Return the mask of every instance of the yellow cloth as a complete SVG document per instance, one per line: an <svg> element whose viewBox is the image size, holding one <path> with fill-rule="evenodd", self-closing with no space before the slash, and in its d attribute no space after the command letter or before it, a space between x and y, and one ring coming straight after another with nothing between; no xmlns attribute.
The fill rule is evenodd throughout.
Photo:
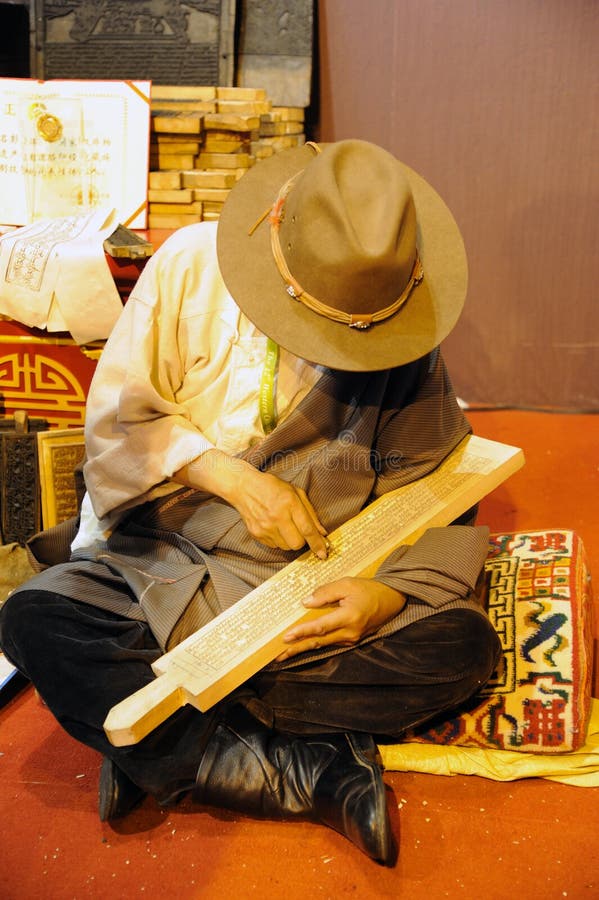
<svg viewBox="0 0 599 900"><path fill-rule="evenodd" d="M476 775L499 781L509 781L530 777L541 777L562 783L585 787L599 787L599 699L593 699L586 742L579 750L560 754L545 754L414 743L408 743L379 746L385 768L398 771L411 771L440 775Z"/></svg>

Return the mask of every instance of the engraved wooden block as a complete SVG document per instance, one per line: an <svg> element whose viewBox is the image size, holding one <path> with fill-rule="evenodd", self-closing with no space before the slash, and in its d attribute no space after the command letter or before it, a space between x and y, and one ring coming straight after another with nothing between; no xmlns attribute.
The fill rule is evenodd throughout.
<svg viewBox="0 0 599 900"><path fill-rule="evenodd" d="M176 112L171 113L164 111L152 115L151 122L152 130L157 133L197 134L201 134L203 130L203 116L198 114L188 114Z"/></svg>
<svg viewBox="0 0 599 900"><path fill-rule="evenodd" d="M182 186L182 172L161 172L151 171L149 175L148 185L150 190L179 190Z"/></svg>
<svg viewBox="0 0 599 900"><path fill-rule="evenodd" d="M152 153L150 157L150 163L152 167L161 170L179 170L193 167L196 153L185 154L173 153Z"/></svg>
<svg viewBox="0 0 599 900"><path fill-rule="evenodd" d="M159 100L151 102L151 108L152 114L161 115L159 114L170 115L178 113L189 114L201 114L217 112L217 101L185 100Z"/></svg>
<svg viewBox="0 0 599 900"><path fill-rule="evenodd" d="M203 213L206 218L210 214L219 214L222 210L224 203L216 201L203 201Z"/></svg>
<svg viewBox="0 0 599 900"><path fill-rule="evenodd" d="M149 216L149 224L151 228L161 228L176 229L191 224L196 224L202 221L202 214L197 214L159 215L150 213Z"/></svg>
<svg viewBox="0 0 599 900"><path fill-rule="evenodd" d="M83 428L42 432L37 434L42 513L42 524L44 529L58 524L77 514L79 501L76 484L75 469L83 460L85 449Z"/></svg>
<svg viewBox="0 0 599 900"><path fill-rule="evenodd" d="M250 151L256 159L264 159L274 155L275 150L271 145L261 140L260 141L252 142L250 146Z"/></svg>
<svg viewBox="0 0 599 900"><path fill-rule="evenodd" d="M167 189L152 189L148 190L148 200L151 204L153 202L164 203L179 203L183 204L192 202L194 198L191 190L184 188L171 190Z"/></svg>
<svg viewBox="0 0 599 900"><path fill-rule="evenodd" d="M143 0L115 0L99 3L94 0L36 0L35 14L43 73L46 78L95 79L100 71L105 79L122 80L138 78L149 79L156 83L155 96L169 97L168 87L173 81L189 84L193 99L211 98L207 86L232 85L235 56L234 37L237 0Z"/></svg>
<svg viewBox="0 0 599 900"><path fill-rule="evenodd" d="M0 487L1 539L3 544L16 543L24 545L27 539L40 529L41 522L41 513L36 432L47 429L48 423L45 419L31 418L25 410L17 410L14 417L0 418Z"/></svg>
<svg viewBox="0 0 599 900"><path fill-rule="evenodd" d="M111 235L103 241L103 248L105 253L113 258L132 260L139 260L146 259L153 254L153 249L152 245L138 234L120 224Z"/></svg>
<svg viewBox="0 0 599 900"><path fill-rule="evenodd" d="M268 136L291 135L302 133L304 129L304 123L297 121L280 121L276 122L261 122L260 129L261 136Z"/></svg>
<svg viewBox="0 0 599 900"><path fill-rule="evenodd" d="M172 85L167 85L153 84L151 90L151 98L153 102L161 100L174 101L179 100L186 101L211 101L216 99L217 94L217 90L216 86L202 85L188 85L184 84Z"/></svg>
<svg viewBox="0 0 599 900"><path fill-rule="evenodd" d="M216 89L216 96L218 101L258 101L267 99L267 91L263 88L218 85Z"/></svg>
<svg viewBox="0 0 599 900"><path fill-rule="evenodd" d="M268 122L299 121L302 122L305 120L305 110L301 107L274 107L267 113L261 115L261 121Z"/></svg>
<svg viewBox="0 0 599 900"><path fill-rule="evenodd" d="M250 0L242 0L240 7L236 83L241 86L263 86L274 104L304 107L310 106L313 43L312 34L314 0L271 0L267 3L255 3Z"/></svg>
<svg viewBox="0 0 599 900"><path fill-rule="evenodd" d="M245 149L246 143L239 142L239 143L210 138L206 138L202 152L203 153L237 153Z"/></svg>
<svg viewBox="0 0 599 900"><path fill-rule="evenodd" d="M249 153L240 152L236 153L217 153L201 152L197 158L196 163L197 168L236 169L251 167L255 161Z"/></svg>
<svg viewBox="0 0 599 900"><path fill-rule="evenodd" d="M149 215L167 216L185 214L201 214L203 210L202 204L198 199L186 204L174 203L149 203Z"/></svg>
<svg viewBox="0 0 599 900"><path fill-rule="evenodd" d="M234 113L240 115L244 115L259 116L268 113L272 107L272 102L269 100L257 100L253 101L235 100L219 100L215 103L217 107L216 112L223 113Z"/></svg>
<svg viewBox="0 0 599 900"><path fill-rule="evenodd" d="M195 169L188 171L184 171L180 173L183 187L197 189L209 188L216 189L229 188L233 187L237 180L235 174L229 171L207 170Z"/></svg>
<svg viewBox="0 0 599 900"><path fill-rule="evenodd" d="M229 193L229 189L209 188L193 189L194 198L198 201L209 201L223 203L227 198Z"/></svg>
<svg viewBox="0 0 599 900"><path fill-rule="evenodd" d="M239 147L242 143L247 142L248 136L254 133L253 131L248 133L246 132L219 130L221 129L212 129L214 130L207 131L204 136L204 148L212 141L217 141L230 144Z"/></svg>
<svg viewBox="0 0 599 900"><path fill-rule="evenodd" d="M198 135L198 140L190 140L186 135L181 138L173 135L162 134L155 136L155 140L151 142L151 151L153 155L158 154L158 156L166 154L197 154L200 149L201 143Z"/></svg>
<svg viewBox="0 0 599 900"><path fill-rule="evenodd" d="M413 543L430 527L449 524L521 467L525 459L518 448L470 435L433 472L421 479L382 496L328 536L331 545L328 560L321 560L308 551L253 590L231 607L156 661L151 667L159 677L111 709L103 726L113 745L121 746L137 742L179 707L189 702L204 712L275 658L285 647L282 637L293 624L320 616L323 611L306 609L300 601L319 585L346 576L372 576L382 561L399 545Z"/></svg>
<svg viewBox="0 0 599 900"><path fill-rule="evenodd" d="M203 121L205 130L233 131L244 132L259 128L260 122L260 116L248 116L238 115L231 113L215 113L205 115Z"/></svg>
<svg viewBox="0 0 599 900"><path fill-rule="evenodd" d="M305 142L305 134L299 134L297 135L263 136L261 138L262 142L271 146L276 153L289 148L303 145Z"/></svg>

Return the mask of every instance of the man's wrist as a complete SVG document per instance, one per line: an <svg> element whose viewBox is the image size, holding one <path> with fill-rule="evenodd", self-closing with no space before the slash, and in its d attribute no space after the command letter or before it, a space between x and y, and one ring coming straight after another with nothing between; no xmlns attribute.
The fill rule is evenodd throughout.
<svg viewBox="0 0 599 900"><path fill-rule="evenodd" d="M212 493L230 502L238 495L242 478L251 467L249 463L236 457L232 457L217 448L213 448L199 456L185 467L184 476L189 486Z"/></svg>

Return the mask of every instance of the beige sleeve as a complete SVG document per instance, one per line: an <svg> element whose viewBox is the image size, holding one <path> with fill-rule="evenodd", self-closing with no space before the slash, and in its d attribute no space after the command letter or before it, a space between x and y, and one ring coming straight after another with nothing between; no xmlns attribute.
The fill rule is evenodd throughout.
<svg viewBox="0 0 599 900"><path fill-rule="evenodd" d="M199 304L202 290L199 273L190 271L176 256L157 253L148 263L102 353L89 394L86 417L86 463L84 469L85 480L95 514L100 518L112 511L137 499L143 500L148 491L171 477L173 473L213 446L191 420L186 405L177 401L177 393L184 384L191 364L188 349L180 346L182 307L190 304L195 291ZM202 353L201 316L195 322L198 355ZM190 316L185 316L186 335L190 332Z"/></svg>

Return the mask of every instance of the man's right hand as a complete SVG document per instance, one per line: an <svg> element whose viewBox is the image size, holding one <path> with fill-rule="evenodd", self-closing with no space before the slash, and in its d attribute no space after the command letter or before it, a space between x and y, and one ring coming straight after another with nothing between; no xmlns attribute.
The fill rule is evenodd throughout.
<svg viewBox="0 0 599 900"><path fill-rule="evenodd" d="M326 532L304 490L291 485L272 474L262 472L243 460L228 456L221 451L215 449L207 452L175 474L174 479L179 482L220 496L236 508L252 537L269 547L277 547L284 550L299 550L307 544L319 558L326 559L328 551Z"/></svg>

